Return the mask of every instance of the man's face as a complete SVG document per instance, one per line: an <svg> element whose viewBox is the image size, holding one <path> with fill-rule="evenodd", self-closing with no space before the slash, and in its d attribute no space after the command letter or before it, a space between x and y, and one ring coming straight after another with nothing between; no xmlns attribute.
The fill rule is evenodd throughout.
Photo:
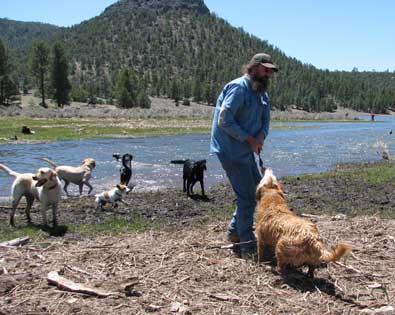
<svg viewBox="0 0 395 315"><path fill-rule="evenodd" d="M257 75L258 78L262 78L269 79L273 73L273 69L265 67L261 63L258 68Z"/></svg>

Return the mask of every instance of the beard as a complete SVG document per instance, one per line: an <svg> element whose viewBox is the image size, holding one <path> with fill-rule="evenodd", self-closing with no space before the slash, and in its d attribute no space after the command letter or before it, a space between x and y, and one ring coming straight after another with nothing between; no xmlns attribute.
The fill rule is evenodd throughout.
<svg viewBox="0 0 395 315"><path fill-rule="evenodd" d="M253 78L252 79L252 90L256 92L261 93L266 92L269 86L269 78L263 77L257 78L259 77L255 77Z"/></svg>

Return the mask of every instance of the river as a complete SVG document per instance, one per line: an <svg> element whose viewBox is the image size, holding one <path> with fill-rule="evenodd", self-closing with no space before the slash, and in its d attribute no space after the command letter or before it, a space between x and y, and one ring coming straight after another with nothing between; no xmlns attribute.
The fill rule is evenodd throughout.
<svg viewBox="0 0 395 315"><path fill-rule="evenodd" d="M177 187L182 187L182 166L168 163L174 159L207 159L207 171L205 177L206 187L218 182L225 180L224 174L216 157L209 154L209 135L180 135L176 136L166 136L116 139L97 139L34 144L12 144L0 145L0 162L18 172L34 172L40 167L49 165L37 158L47 157L60 165L79 165L84 158L91 157L95 159L97 164L90 182L94 188L94 193L107 189L116 184L119 179L119 164L111 155L116 152L133 154L134 158L132 163L135 191L143 191ZM388 146L391 155L395 155L395 116L376 116L376 122L319 122L273 123L271 125L281 128L272 130L265 143L263 158L264 166L271 167L278 176L323 172L333 169L337 163L378 161L380 157L376 151L376 143L383 140ZM0 171L0 201L5 201L9 199L12 178ZM72 194L77 194L77 187L70 184L69 189ZM370 116L360 118L369 120ZM195 189L199 193L199 185Z"/></svg>

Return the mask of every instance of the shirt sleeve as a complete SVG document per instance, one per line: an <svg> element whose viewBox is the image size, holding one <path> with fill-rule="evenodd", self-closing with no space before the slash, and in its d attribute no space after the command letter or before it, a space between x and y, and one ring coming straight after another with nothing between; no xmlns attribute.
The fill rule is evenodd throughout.
<svg viewBox="0 0 395 315"><path fill-rule="evenodd" d="M218 127L222 129L232 137L236 139L241 142L245 141L249 135L249 134L244 131L235 120L235 116L237 115L237 111L244 105L244 97L243 88L237 84L228 86L228 90L222 102L218 119Z"/></svg>
<svg viewBox="0 0 395 315"><path fill-rule="evenodd" d="M266 94L266 105L264 106L264 110L262 114L263 115L262 120L262 127L260 131L264 136L265 140L269 133L270 119L270 101L268 96Z"/></svg>

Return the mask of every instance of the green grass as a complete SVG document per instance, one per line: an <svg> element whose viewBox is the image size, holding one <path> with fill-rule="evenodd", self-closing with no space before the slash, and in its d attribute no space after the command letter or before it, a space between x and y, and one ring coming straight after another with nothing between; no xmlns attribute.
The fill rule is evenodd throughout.
<svg viewBox="0 0 395 315"><path fill-rule="evenodd" d="M188 121L196 121L196 119L183 118L165 119L158 118L143 120L154 127L140 127L128 128L124 126L119 126L119 123L125 123L130 122L133 127L133 121L122 121L111 119L77 119L61 118L55 119L12 117L6 118L0 118L0 143L5 143L13 139L15 135L21 140L50 141L74 140L94 138L135 137L184 134L197 133L209 133L210 128L206 127L179 127L182 125L188 125ZM24 125L28 126L31 130L35 131L35 134L27 135L21 133L21 127ZM175 127L161 127L161 125L170 125ZM139 123L142 120L134 120Z"/></svg>
<svg viewBox="0 0 395 315"><path fill-rule="evenodd" d="M299 175L298 178L305 181L315 179L323 179L333 177L359 177L365 182L373 184L390 184L395 186L395 163L381 162L369 165L365 165L359 169L355 169L352 165L350 169L346 167L342 168L335 172L331 172L314 174L307 174ZM284 177L284 179L290 179L294 177Z"/></svg>
<svg viewBox="0 0 395 315"><path fill-rule="evenodd" d="M70 224L67 225L67 233L79 234L83 237L87 237L94 238L92 237L112 235L111 236L127 233L133 233L142 232L151 229L158 229L160 225L158 222L154 223L148 221L141 216L134 215L130 220L115 218L107 218L104 222L96 224L84 224L80 225ZM25 236L30 236L31 240L31 243L35 243L43 246L47 243L46 240L51 234L47 231L43 231L40 227L32 226L24 226L26 222L17 222L18 228L14 228L3 222L0 226L0 242L2 242ZM56 233L58 231L51 229L52 233ZM60 229L64 228L66 227L60 227Z"/></svg>

